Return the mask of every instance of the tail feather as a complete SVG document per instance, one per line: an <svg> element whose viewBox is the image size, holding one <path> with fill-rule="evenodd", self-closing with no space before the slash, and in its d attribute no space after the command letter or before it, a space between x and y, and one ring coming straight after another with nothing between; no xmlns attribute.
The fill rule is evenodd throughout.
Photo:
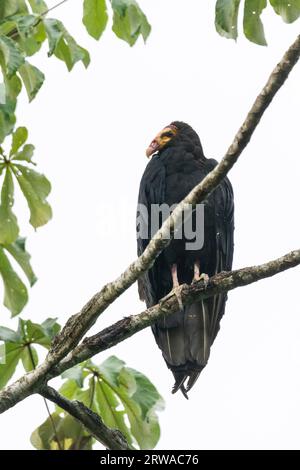
<svg viewBox="0 0 300 470"><path fill-rule="evenodd" d="M152 328L157 343L161 350L168 367L172 370L175 380L172 393L176 393L179 389L187 399L187 393L195 384L201 372L206 365L210 354L210 348L216 334L220 309L223 313L225 303L225 299L221 295L216 299L209 298L184 307L183 311L178 311L158 321Z"/></svg>

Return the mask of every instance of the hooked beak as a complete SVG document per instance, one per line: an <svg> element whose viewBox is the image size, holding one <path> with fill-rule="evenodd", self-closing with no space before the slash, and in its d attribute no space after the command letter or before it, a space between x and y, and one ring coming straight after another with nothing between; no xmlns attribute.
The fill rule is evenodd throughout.
<svg viewBox="0 0 300 470"><path fill-rule="evenodd" d="M147 158L150 158L152 154L156 152L159 148L159 144L155 138L148 147L146 151L146 154Z"/></svg>

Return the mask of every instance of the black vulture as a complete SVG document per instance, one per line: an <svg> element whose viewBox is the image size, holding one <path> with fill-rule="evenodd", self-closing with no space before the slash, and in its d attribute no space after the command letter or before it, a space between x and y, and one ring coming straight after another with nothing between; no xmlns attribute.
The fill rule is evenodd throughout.
<svg viewBox="0 0 300 470"><path fill-rule="evenodd" d="M231 270L233 253L234 209L233 192L230 180L226 177L217 188L203 203L204 217L197 220L195 206L192 213L192 227L196 234L202 232L204 236L203 246L195 245L195 249L187 248L188 240L183 229L181 238L173 239L167 248L158 256L150 270L138 279L139 297L146 302L147 307L153 306L176 286L183 283L189 284L203 276L212 276L219 272ZM164 207L174 208L217 164L216 160L205 158L200 140L196 132L186 123L174 121L160 132L147 148L146 155L150 160L141 179L138 200L137 223L137 235L138 255L142 254L154 233L167 215L159 208ZM176 393L180 389L185 397L194 384L208 360L211 346L218 332L220 321L224 313L227 294L220 294L183 307L178 299L179 306L177 312L161 319L152 326L153 333L167 365L174 375L175 383L172 392Z"/></svg>

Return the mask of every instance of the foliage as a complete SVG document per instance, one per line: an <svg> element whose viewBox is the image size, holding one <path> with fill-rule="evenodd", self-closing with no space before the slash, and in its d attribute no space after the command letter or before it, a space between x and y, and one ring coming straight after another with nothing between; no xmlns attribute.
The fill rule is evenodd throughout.
<svg viewBox="0 0 300 470"><path fill-rule="evenodd" d="M38 354L34 345L39 345L49 349L53 337L57 334L60 329L60 327L56 321L56 319L48 318L41 324L34 323L29 320L25 320L19 319L18 327L16 331L10 329L6 327L0 327L0 340L5 342L5 363L0 364L0 388L4 387L13 375L19 362L22 361L24 368L27 372L34 369L38 363Z"/></svg>
<svg viewBox="0 0 300 470"><path fill-rule="evenodd" d="M6 252L14 256L15 246L20 246L18 220L12 209L14 201L14 183L17 183L26 199L30 212L30 223L35 229L47 223L53 214L46 199L52 187L45 176L32 169L34 145L25 143L29 134L25 127L19 127L15 131L17 99L23 87L26 91L29 101L33 100L44 83L45 75L28 60L41 49L43 42L48 41L48 57L54 56L65 63L70 72L78 61L87 68L91 60L88 51L80 46L59 20L47 17L47 4L42 0L15 0L1 2L0 9L0 67L2 74L2 83L0 83L0 144L11 134L12 140L10 151L6 154L0 146L0 174L2 178L0 213L0 270L5 291L4 304L14 315L20 314L28 299L28 291L12 266ZM140 35L146 40L150 32L150 27L144 14L134 0L112 0L111 5L113 13L113 30L117 36L132 46ZM107 4L106 0L83 0L83 23L88 33L95 39L99 39L107 25L108 19Z"/></svg>
<svg viewBox="0 0 300 470"><path fill-rule="evenodd" d="M132 448L149 449L154 448L160 436L160 430L156 410L163 408L163 401L153 384L141 373L133 369L125 367L125 363L112 355L98 367L89 360L63 374L63 378L68 378L60 389L60 393L71 400L79 400L99 415L103 421L108 427L121 430ZM57 449L74 450L91 448L94 442L93 437L86 432L83 426L58 407L52 415L52 420L56 423L57 433L53 432L50 417L32 433L31 440L32 444L38 449Z"/></svg>
<svg viewBox="0 0 300 470"><path fill-rule="evenodd" d="M15 128L18 98L22 90L26 92L30 103L35 98L45 81L45 74L31 63L31 58L41 50L43 44L48 44L48 56L56 58L63 62L70 72L79 61L87 68L90 62L89 52L77 42L60 20L48 16L48 6L44 0L0 0L0 239L0 272L3 283L4 297L3 303L13 316L20 314L28 300L28 289L20 276L26 277L30 287L35 283L36 277L31 266L29 253L25 250L25 239L21 237L17 216L14 211L15 187L19 188L27 203L30 215L29 222L34 229L45 225L53 215L47 199L51 189L49 180L34 168L37 164L33 161L34 145L27 143L28 131L23 125ZM66 381L60 390L67 398L80 400L101 416L105 424L122 431L133 448L153 448L158 441L160 432L156 411L162 404L162 400L152 383L142 374L125 366L124 362L112 356L98 367L89 361L65 373ZM239 19L242 15L243 32L250 41L262 45L267 45L262 18L268 6L287 23L293 23L300 15L300 0L217 0L215 6L215 24L217 32L224 37L237 40ZM140 36L146 41L152 28L136 0L82 0L82 22L88 34L97 41L101 38L111 18L112 32L132 47ZM60 328L55 319L49 318L41 324L21 319L16 331L0 326L0 340L5 343L5 363L0 363L0 388L6 385L15 373L17 365L21 363L27 372L35 368L39 361L38 350L40 346L48 349L53 338ZM56 410L32 435L31 440L36 449L91 449L95 440L77 421L60 409Z"/></svg>
<svg viewBox="0 0 300 470"><path fill-rule="evenodd" d="M283 20L287 23L291 23L298 19L300 15L300 0L268 0L246 0L242 3L241 0L217 0L215 10L215 24L217 32L224 37L237 40L238 34L238 22L239 14L242 8L241 2L243 5L243 30L246 37L251 41L260 45L267 45L265 37L263 24L261 18L262 13L269 3L277 15L280 15Z"/></svg>

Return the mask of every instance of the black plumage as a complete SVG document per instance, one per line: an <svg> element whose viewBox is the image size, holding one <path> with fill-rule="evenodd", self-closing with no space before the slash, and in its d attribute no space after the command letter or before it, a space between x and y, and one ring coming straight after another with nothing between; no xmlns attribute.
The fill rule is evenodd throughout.
<svg viewBox="0 0 300 470"><path fill-rule="evenodd" d="M226 177L215 191L204 202L204 244L201 249L186 251L186 239L172 240L170 244L156 260L152 268L139 279L138 283L140 299L146 301L147 307L154 305L173 288L177 277L179 284L192 282L197 276L199 270L210 277L223 270L231 270L233 253L233 232L234 228L233 215L234 211L232 186ZM143 252L151 237L151 205L165 203L171 206L179 202L216 166L217 162L204 156L199 137L189 125L177 121L164 128L152 142L147 150L148 156L156 152L148 164L141 180L138 201L138 234L147 232L147 236L137 238L139 256ZM208 360L211 346L218 332L220 321L223 317L227 295L221 294L179 309L176 313L157 321L152 328L157 343L167 364L175 378L174 392L180 389L186 397L188 391L194 384ZM147 208L149 218L141 217L140 204Z"/></svg>

